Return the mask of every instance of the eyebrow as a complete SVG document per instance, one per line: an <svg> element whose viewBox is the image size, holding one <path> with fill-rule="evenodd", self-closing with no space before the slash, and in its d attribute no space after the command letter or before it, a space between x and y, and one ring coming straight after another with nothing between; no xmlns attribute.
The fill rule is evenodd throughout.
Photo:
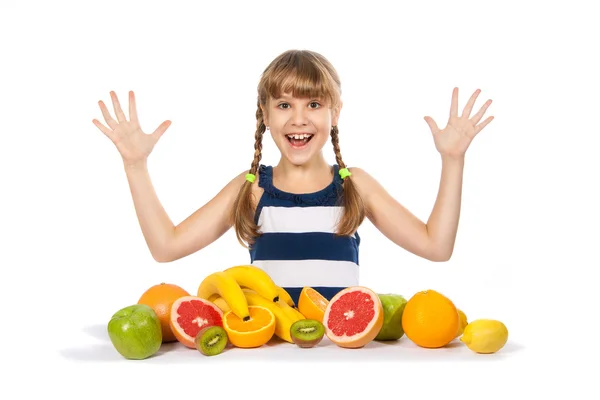
<svg viewBox="0 0 600 400"><path fill-rule="evenodd" d="M274 101L296 99L294 98L296 97L284 95L273 99L276 100ZM317 100L322 101L323 97L317 96L313 97L309 97L306 99L310 99L306 101L313 101Z"/></svg>

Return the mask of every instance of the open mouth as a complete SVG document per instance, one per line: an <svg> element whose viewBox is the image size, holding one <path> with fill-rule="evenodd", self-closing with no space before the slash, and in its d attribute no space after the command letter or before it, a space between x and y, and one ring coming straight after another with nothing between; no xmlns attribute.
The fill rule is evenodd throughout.
<svg viewBox="0 0 600 400"><path fill-rule="evenodd" d="M287 138L290 143L293 147L302 147L306 145L313 137L315 135L311 134L290 134L285 136L287 137Z"/></svg>

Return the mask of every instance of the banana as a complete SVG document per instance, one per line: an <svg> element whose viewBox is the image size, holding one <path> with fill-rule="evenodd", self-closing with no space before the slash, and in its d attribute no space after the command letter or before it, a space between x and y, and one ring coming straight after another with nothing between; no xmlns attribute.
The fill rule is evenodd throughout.
<svg viewBox="0 0 600 400"><path fill-rule="evenodd" d="M276 285L268 274L264 270L252 265L239 265L225 269L224 272L228 274L238 283L240 287L250 289L269 300L276 302L279 300L279 292Z"/></svg>
<svg viewBox="0 0 600 400"><path fill-rule="evenodd" d="M304 318L300 313L296 314L292 314L287 310L296 311L286 304L288 303L277 302L273 302L252 291L247 289L243 289L244 293L249 305L258 305L263 306L272 311L276 319L275 335L284 340L290 343L294 343L291 337L290 332L291 325L296 321Z"/></svg>
<svg viewBox="0 0 600 400"><path fill-rule="evenodd" d="M306 317L301 313L299 311L296 307L292 307L285 303L281 303L281 305L284 310L287 314L292 316L292 318L301 319L306 319Z"/></svg>
<svg viewBox="0 0 600 400"><path fill-rule="evenodd" d="M213 294L218 293L227 304L233 313L239 318L245 321L250 319L247 300L241 288L232 276L222 271L218 271L207 276L201 283L197 293L198 297L208 300Z"/></svg>
<svg viewBox="0 0 600 400"><path fill-rule="evenodd" d="M279 300L276 304L279 306L288 317L294 320L303 319L307 318L297 310L297 308L289 306L287 303L280 301ZM250 293L257 294L257 293L251 290L252 289L242 288L245 294Z"/></svg>
<svg viewBox="0 0 600 400"><path fill-rule="evenodd" d="M276 286L279 296L279 301L287 303L290 307L296 307L293 300L287 291L281 287L277 286Z"/></svg>
<svg viewBox="0 0 600 400"><path fill-rule="evenodd" d="M209 301L213 303L224 313L231 310L230 309L230 308L226 301L217 293L215 293L208 298L208 302Z"/></svg>

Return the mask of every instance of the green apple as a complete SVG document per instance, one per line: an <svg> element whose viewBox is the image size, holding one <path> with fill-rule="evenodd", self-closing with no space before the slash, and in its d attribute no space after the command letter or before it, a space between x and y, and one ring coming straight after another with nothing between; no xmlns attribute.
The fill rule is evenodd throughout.
<svg viewBox="0 0 600 400"><path fill-rule="evenodd" d="M149 306L142 304L136 304L124 308L116 312L112 317L107 326L109 336L112 343L116 350L125 358L139 360L147 358L155 354L160 348L162 341L162 332L160 320L154 310Z"/></svg>
<svg viewBox="0 0 600 400"><path fill-rule="evenodd" d="M405 334L402 325L402 316L407 300L402 295L394 294L378 294L382 304L384 312L384 320L383 325L375 340L386 341L399 339Z"/></svg>

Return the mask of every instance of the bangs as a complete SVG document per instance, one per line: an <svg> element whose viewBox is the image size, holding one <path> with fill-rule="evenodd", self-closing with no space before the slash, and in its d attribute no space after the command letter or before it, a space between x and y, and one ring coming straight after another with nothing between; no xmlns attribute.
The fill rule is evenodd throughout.
<svg viewBox="0 0 600 400"><path fill-rule="evenodd" d="M334 84L336 84L335 79L329 72L325 66L321 65L318 59L311 59L296 53L284 58L280 59L278 64L273 67L264 83L265 94L277 99L284 94L290 94L295 97L300 97L319 98L328 103L329 107L334 107L338 104L338 100L340 95L339 90Z"/></svg>

